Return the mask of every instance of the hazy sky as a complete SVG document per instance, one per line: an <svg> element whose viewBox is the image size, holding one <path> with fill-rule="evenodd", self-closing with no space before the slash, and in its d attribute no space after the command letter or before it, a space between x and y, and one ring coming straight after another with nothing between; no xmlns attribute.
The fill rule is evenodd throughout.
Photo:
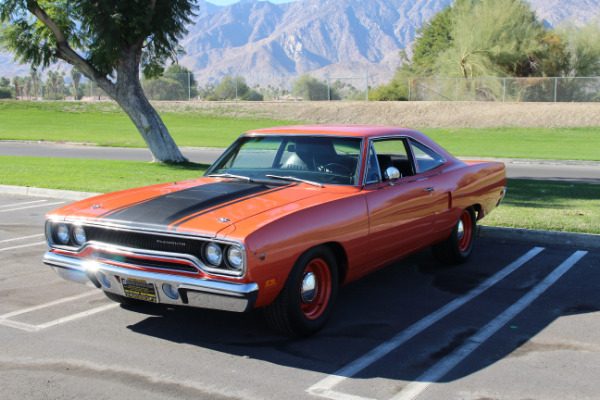
<svg viewBox="0 0 600 400"><path fill-rule="evenodd" d="M228 5L239 2L239 0L204 0L210 3L215 4L221 6ZM286 3L291 2L297 0L267 0L275 4Z"/></svg>

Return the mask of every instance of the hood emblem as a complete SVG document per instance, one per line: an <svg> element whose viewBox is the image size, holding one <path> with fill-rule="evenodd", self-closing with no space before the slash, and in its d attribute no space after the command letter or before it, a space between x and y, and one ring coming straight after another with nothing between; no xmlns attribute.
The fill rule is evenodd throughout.
<svg viewBox="0 0 600 400"><path fill-rule="evenodd" d="M218 221L222 223L228 223L231 221L227 218L221 217L223 218L219 218Z"/></svg>

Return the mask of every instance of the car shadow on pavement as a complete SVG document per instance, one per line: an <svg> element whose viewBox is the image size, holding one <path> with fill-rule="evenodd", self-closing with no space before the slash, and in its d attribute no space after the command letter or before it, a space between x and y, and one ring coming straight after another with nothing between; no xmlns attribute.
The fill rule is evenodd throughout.
<svg viewBox="0 0 600 400"><path fill-rule="evenodd" d="M496 242L483 239L467 264L456 267L441 267L428 251L424 251L341 288L335 310L327 326L320 332L309 338L294 338L278 334L269 329L260 310L242 314L188 308L150 307L133 310L147 314L146 318L128 328L134 332L177 343L184 343L236 356L261 360L284 366L331 374L352 362L447 304L467 293L527 251L532 246L525 244ZM519 299L557 266L547 261L555 256L566 258L560 251L549 251L536 264L515 272L476 298L424 330L373 365L358 373L354 379L382 378L415 381L426 370L462 345L475 333ZM600 311L600 282L589 278L600 265L600 256L595 254L591 262L582 263L567 274L530 306L502 328L441 381L458 379L490 366L514 352L561 316Z"/></svg>

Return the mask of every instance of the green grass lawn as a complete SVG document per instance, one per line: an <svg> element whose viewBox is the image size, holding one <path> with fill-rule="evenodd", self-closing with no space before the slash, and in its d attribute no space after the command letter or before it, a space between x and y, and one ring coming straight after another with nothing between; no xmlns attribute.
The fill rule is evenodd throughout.
<svg viewBox="0 0 600 400"><path fill-rule="evenodd" d="M482 220L480 224L492 226L567 232L600 234L600 185L578 183L508 179L506 198L501 205Z"/></svg>
<svg viewBox="0 0 600 400"><path fill-rule="evenodd" d="M0 101L0 140L62 141L84 143L95 143L103 146L126 147L145 147L144 141L127 115L115 104L107 102L99 103L64 102L14 101ZM178 146L207 147L227 147L240 135L248 130L274 126L298 124L298 121L267 119L255 117L229 118L220 117L210 113L205 114L190 110L186 112L164 112L160 115Z"/></svg>
<svg viewBox="0 0 600 400"><path fill-rule="evenodd" d="M95 160L33 157L24 157L2 156L0 160L0 185L12 185L99 193L103 193L149 185L197 178L204 174L209 165L193 163L174 165L136 161Z"/></svg>
<svg viewBox="0 0 600 400"><path fill-rule="evenodd" d="M600 161L600 127L582 128L510 128L425 128L421 130L452 154L464 157L484 157L507 158L543 159Z"/></svg>
<svg viewBox="0 0 600 400"><path fill-rule="evenodd" d="M105 102L99 103L18 101L0 101L0 140L15 140L87 142L108 146L145 147L144 142L132 123L116 104ZM424 132L456 156L472 157L525 158L600 161L600 127L583 128L422 128ZM226 147L244 131L265 127L303 123L299 121L280 120L263 118L258 115L232 118L220 117L218 107L200 112L196 109L182 107L177 112L165 111L160 114L178 146L207 147Z"/></svg>

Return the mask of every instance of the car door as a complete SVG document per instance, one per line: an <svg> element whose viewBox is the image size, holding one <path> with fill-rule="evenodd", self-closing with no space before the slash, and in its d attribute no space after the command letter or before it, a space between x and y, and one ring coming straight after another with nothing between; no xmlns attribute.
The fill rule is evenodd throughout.
<svg viewBox="0 0 600 400"><path fill-rule="evenodd" d="M369 252L370 268L375 268L418 249L426 247L430 244L428 240L433 228L434 215L448 207L448 195L436 189L438 172L433 167L420 172L410 141L406 138L382 138L372 140L367 160L364 190L369 212ZM394 181L385 180L385 169L390 166L398 169L401 173L401 177ZM421 167L425 169L425 159L421 159Z"/></svg>

